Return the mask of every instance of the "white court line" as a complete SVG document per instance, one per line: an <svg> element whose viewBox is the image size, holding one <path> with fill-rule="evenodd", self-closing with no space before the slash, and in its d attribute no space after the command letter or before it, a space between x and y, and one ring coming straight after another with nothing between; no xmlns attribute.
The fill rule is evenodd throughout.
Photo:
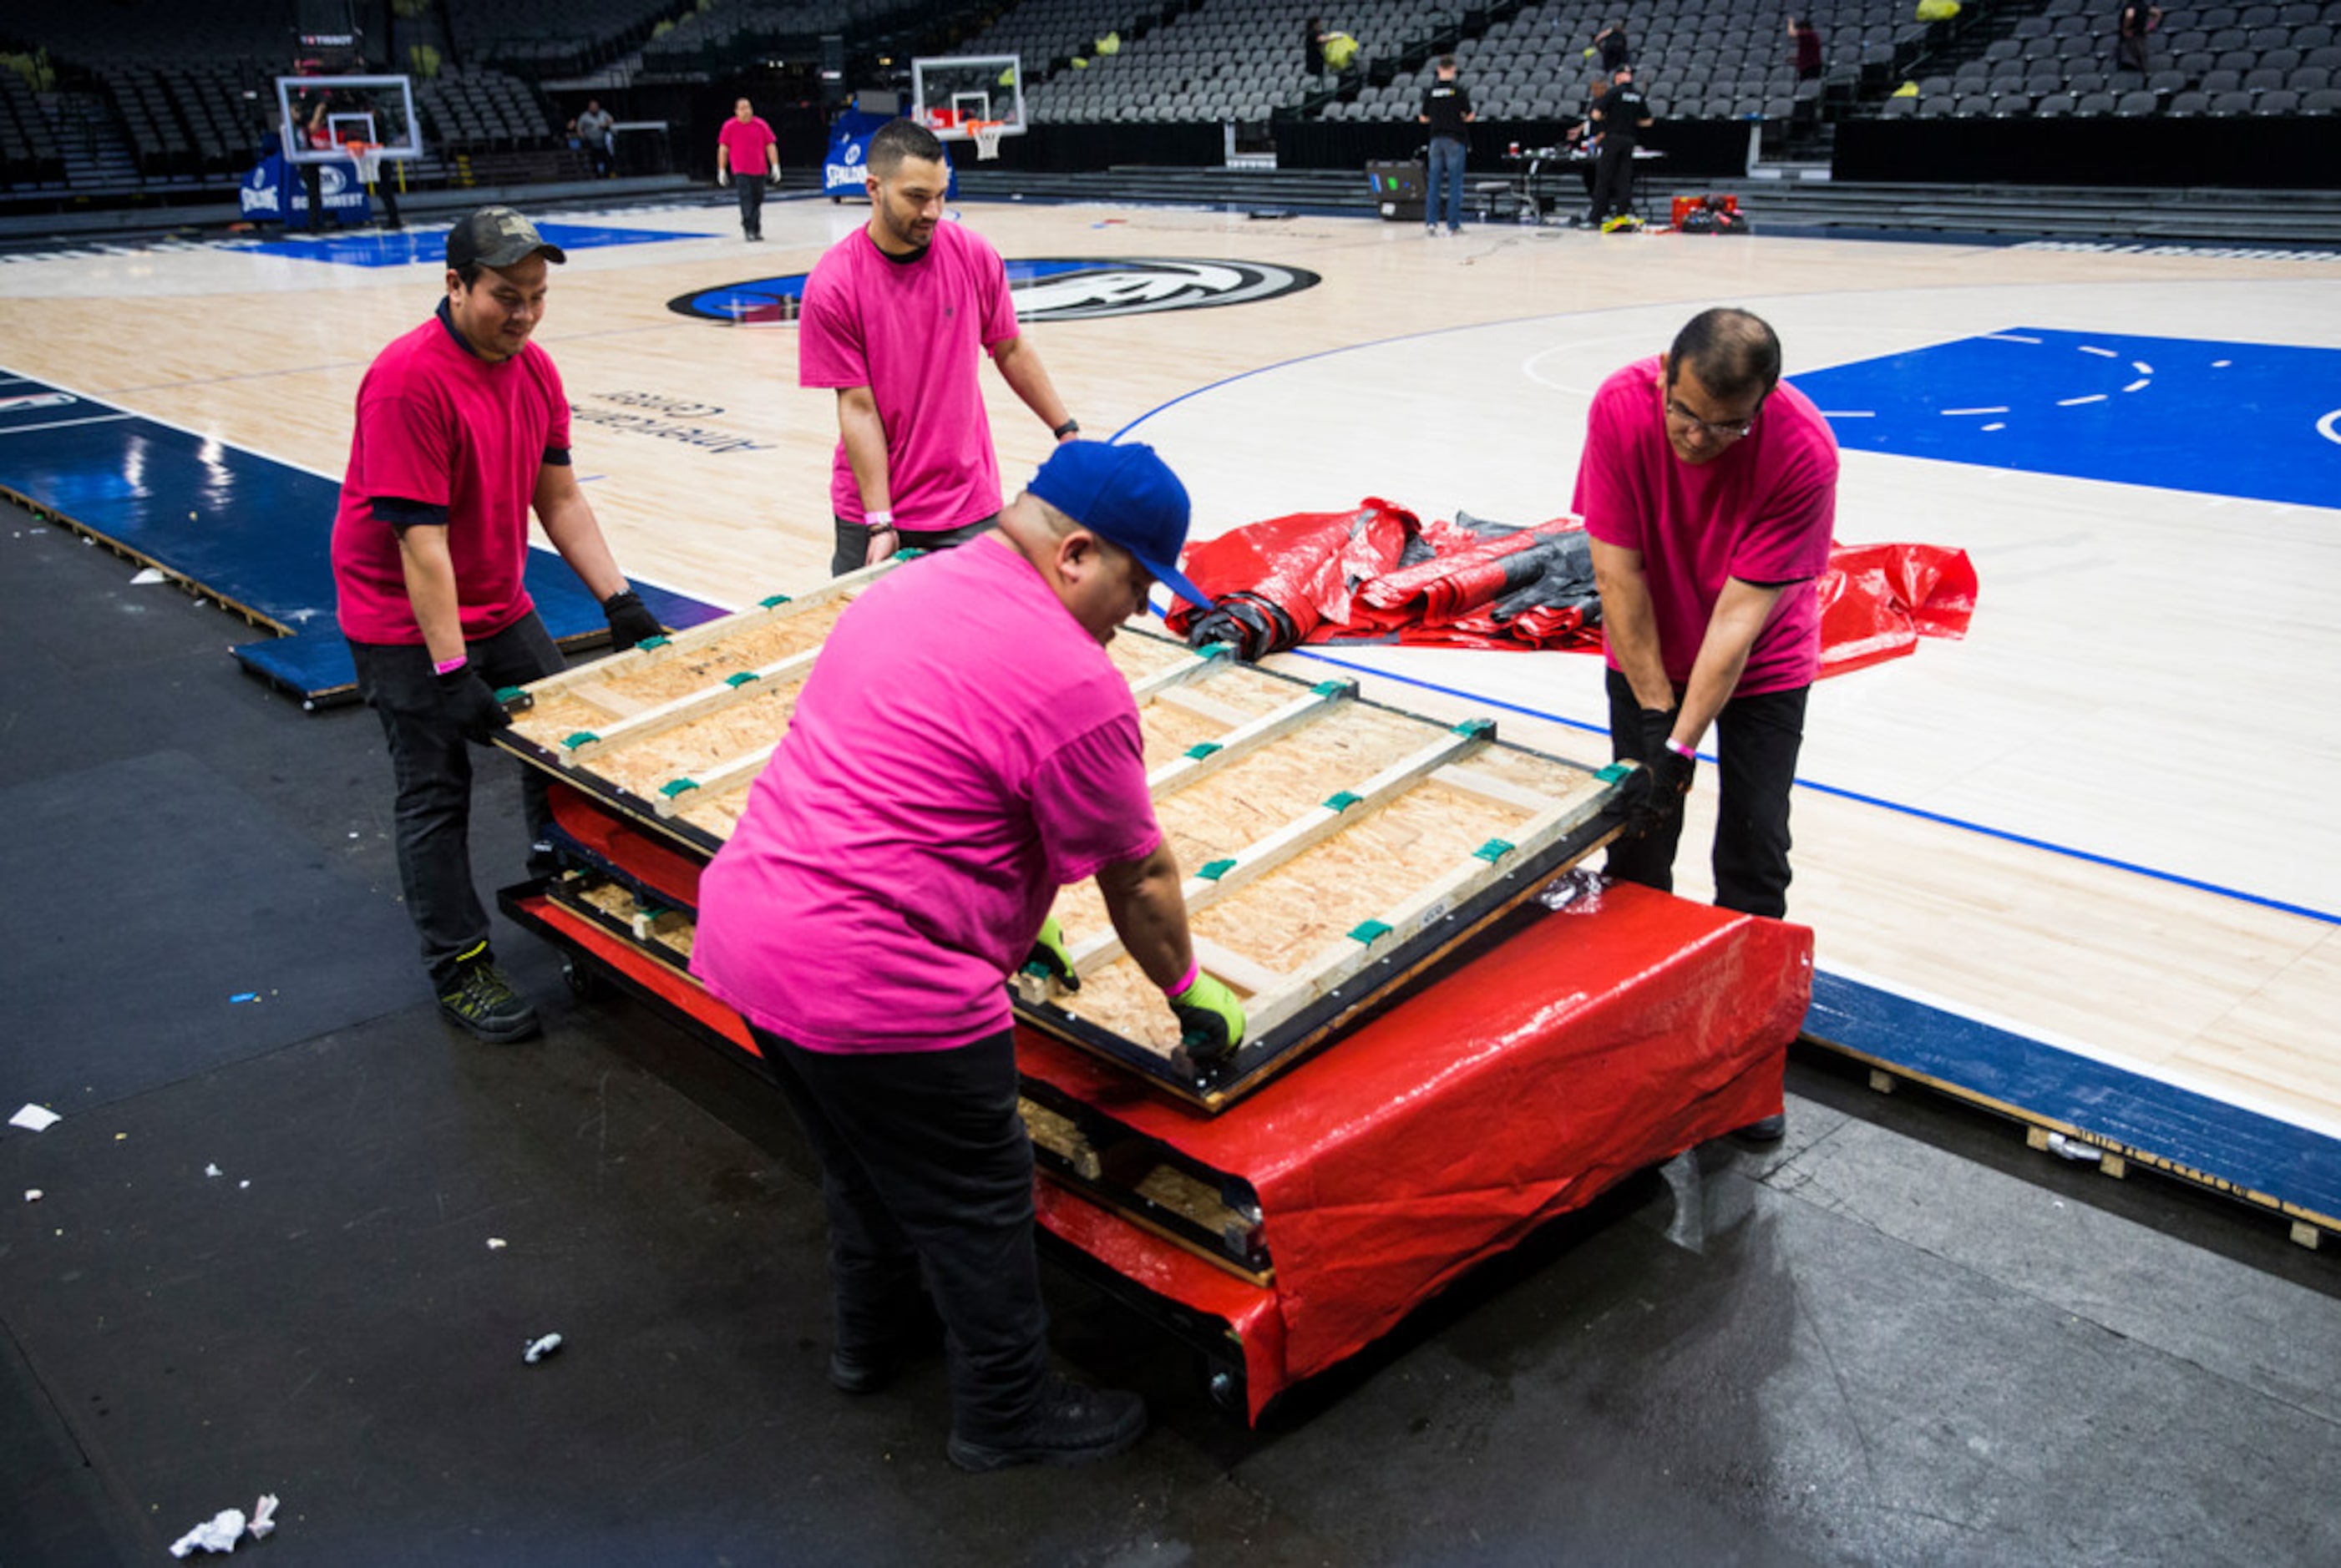
<svg viewBox="0 0 2341 1568"><path fill-rule="evenodd" d="M2001 414L2009 412L2009 407L2004 406L1943 410L1939 412L1945 417L1994 414Z"/></svg>
<svg viewBox="0 0 2341 1568"><path fill-rule="evenodd" d="M2109 359L2120 357L2116 351L2096 346L2084 344L2078 346L2078 352Z"/></svg>
<svg viewBox="0 0 2341 1568"><path fill-rule="evenodd" d="M2106 401L2107 394L2095 393L2058 401L2057 406L2065 407L2075 406Z"/></svg>
<svg viewBox="0 0 2341 1568"><path fill-rule="evenodd" d="M1984 341L1996 341L2034 345L2038 345L2045 340L2036 337L2005 333L1987 333L1983 335Z"/></svg>
<svg viewBox="0 0 2341 1568"><path fill-rule="evenodd" d="M2141 361L2132 361L2133 367L2141 376L2150 376L2154 373L2153 367L2145 362Z"/></svg>
<svg viewBox="0 0 2341 1568"><path fill-rule="evenodd" d="M2120 389L2125 393L2133 392L2151 384L2151 377L2142 377Z"/></svg>
<svg viewBox="0 0 2341 1568"><path fill-rule="evenodd" d="M1827 410L1822 412L1824 418L1832 420L1840 419L1854 419L1877 417L1875 411L1843 411Z"/></svg>
<svg viewBox="0 0 2341 1568"><path fill-rule="evenodd" d="M125 412L117 412L78 419L51 422L25 425L0 427L0 436L8 436L42 431L133 419L142 416Z"/></svg>

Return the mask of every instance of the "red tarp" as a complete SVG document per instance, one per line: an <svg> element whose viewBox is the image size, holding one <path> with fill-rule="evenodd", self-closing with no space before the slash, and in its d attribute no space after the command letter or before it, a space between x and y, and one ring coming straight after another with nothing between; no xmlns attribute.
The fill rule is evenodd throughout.
<svg viewBox="0 0 2341 1568"><path fill-rule="evenodd" d="M1168 624L1181 635L1233 641L1249 659L1304 642L1362 640L1486 648L1599 650L1598 606L1579 519L1564 518L1518 530L1421 519L1390 501L1370 497L1348 512L1295 514L1242 527L1188 549L1183 570L1220 602L1208 613L1177 600ZM1834 546L1829 571L1814 586L1823 601L1823 677L1909 653L1920 636L1963 638L1974 609L1978 581L1966 552L1921 543Z"/></svg>
<svg viewBox="0 0 2341 1568"><path fill-rule="evenodd" d="M1549 914L1215 1117L1160 1097L1127 1073L1028 1029L1018 1031L1021 1069L1140 1131L1254 1186L1275 1273L1259 1292L1214 1268L1084 1205L1076 1227L1055 1220L1071 1201L1056 1196L1043 1206L1051 1229L1157 1292L1228 1318L1243 1337L1253 1415L1277 1393L1354 1355L1475 1264L1509 1249L1543 1221L1580 1207L1629 1175L1780 1109L1786 1045L1795 1037L1809 999L1812 943L1808 928L1716 909L1634 886L1609 887L1590 911Z"/></svg>

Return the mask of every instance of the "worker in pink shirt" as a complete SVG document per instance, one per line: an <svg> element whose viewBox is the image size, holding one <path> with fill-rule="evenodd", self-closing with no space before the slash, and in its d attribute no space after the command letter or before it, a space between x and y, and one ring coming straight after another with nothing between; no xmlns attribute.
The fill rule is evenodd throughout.
<svg viewBox="0 0 2341 1568"><path fill-rule="evenodd" d="M1839 460L1829 425L1796 388L1779 381L1779 342L1767 323L1742 310L1704 312L1682 329L1669 353L1629 366L1605 381L1593 400L1574 500L1589 531L1603 613L1614 754L1646 765L1657 789L1647 834L1611 845L1609 868L1622 878L1667 889L1698 745L1712 724L1718 734L1719 805L1712 864L1718 906L1778 918L1789 880L1789 799L1808 690L1819 671L1819 605L1812 584L1828 569Z"/></svg>
<svg viewBox="0 0 2341 1568"><path fill-rule="evenodd" d="M1141 1399L1051 1376L1035 1254L1032 1152L1021 1119L1008 974L1034 958L1073 978L1050 910L1061 886L1094 878L1125 950L1173 1010L1190 1057L1218 1064L1243 1040L1244 1012L1229 987L1198 969L1177 863L1152 811L1135 698L1104 647L1159 581L1199 605L1210 600L1175 570L1190 517L1185 489L1149 446L1071 442L1061 445L992 529L960 548L902 566L859 596L834 627L738 826L702 877L692 970L749 1022L768 1070L796 1112L822 1165L836 1314L830 1380L848 1394L875 1392L938 1315L947 1329L953 1417L947 1455L965 1470L1097 1458L1130 1446L1146 1424Z"/></svg>
<svg viewBox="0 0 2341 1568"><path fill-rule="evenodd" d="M832 571L840 576L909 547L931 550L958 544L991 525L1002 501L997 460L979 382L980 360L988 354L1011 389L1061 443L1079 434L1031 342L1019 332L1003 263L990 243L943 214L951 172L934 134L911 119L896 119L873 133L866 157L872 217L822 256L805 283L799 323L800 385L836 391L841 440L833 459L832 495L835 529Z"/></svg>
<svg viewBox="0 0 2341 1568"><path fill-rule="evenodd" d="M776 138L768 124L754 114L751 101L743 95L735 102L733 117L725 122L719 133L716 163L718 184L733 184L736 187L744 238L751 242L762 242L761 215L766 179L777 180L780 174Z"/></svg>

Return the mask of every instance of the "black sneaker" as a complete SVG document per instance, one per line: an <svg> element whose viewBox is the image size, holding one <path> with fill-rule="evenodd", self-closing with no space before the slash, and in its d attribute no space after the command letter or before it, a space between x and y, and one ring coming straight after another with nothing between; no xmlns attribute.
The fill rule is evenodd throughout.
<svg viewBox="0 0 2341 1568"><path fill-rule="evenodd" d="M1785 1112L1769 1115L1736 1130L1729 1136L1745 1144L1761 1146L1778 1143L1784 1137L1786 1129Z"/></svg>
<svg viewBox="0 0 2341 1568"><path fill-rule="evenodd" d="M1031 1416L1011 1432L977 1441L954 1431L947 1444L948 1458L961 1470L980 1473L1027 1463L1058 1465L1078 1464L1118 1454L1132 1446L1146 1430L1147 1414L1141 1396L1128 1391L1093 1389L1060 1378L1051 1378Z"/></svg>
<svg viewBox="0 0 2341 1568"><path fill-rule="evenodd" d="M453 976L440 987L439 1002L442 1014L489 1043L510 1043L536 1034L540 1022L532 1007L516 993L483 946L462 961Z"/></svg>

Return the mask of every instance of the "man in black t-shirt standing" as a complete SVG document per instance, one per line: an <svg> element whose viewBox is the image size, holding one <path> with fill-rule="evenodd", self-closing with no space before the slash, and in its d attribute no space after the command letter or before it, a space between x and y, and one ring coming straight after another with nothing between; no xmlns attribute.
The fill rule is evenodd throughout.
<svg viewBox="0 0 2341 1568"><path fill-rule="evenodd" d="M1629 211L1633 176L1633 161L1640 133L1655 122L1648 101L1634 84L1631 67L1622 67L1614 74L1612 84L1591 107L1590 115L1601 137L1587 222L1599 228L1611 214Z"/></svg>
<svg viewBox="0 0 2341 1568"><path fill-rule="evenodd" d="M1476 118L1468 92L1457 79L1457 65L1452 55L1438 60L1434 83L1425 89L1419 123L1430 126L1428 186L1426 196L1426 235L1437 234L1442 187L1445 193L1445 219L1449 234L1459 234L1462 185L1467 147L1467 124Z"/></svg>

